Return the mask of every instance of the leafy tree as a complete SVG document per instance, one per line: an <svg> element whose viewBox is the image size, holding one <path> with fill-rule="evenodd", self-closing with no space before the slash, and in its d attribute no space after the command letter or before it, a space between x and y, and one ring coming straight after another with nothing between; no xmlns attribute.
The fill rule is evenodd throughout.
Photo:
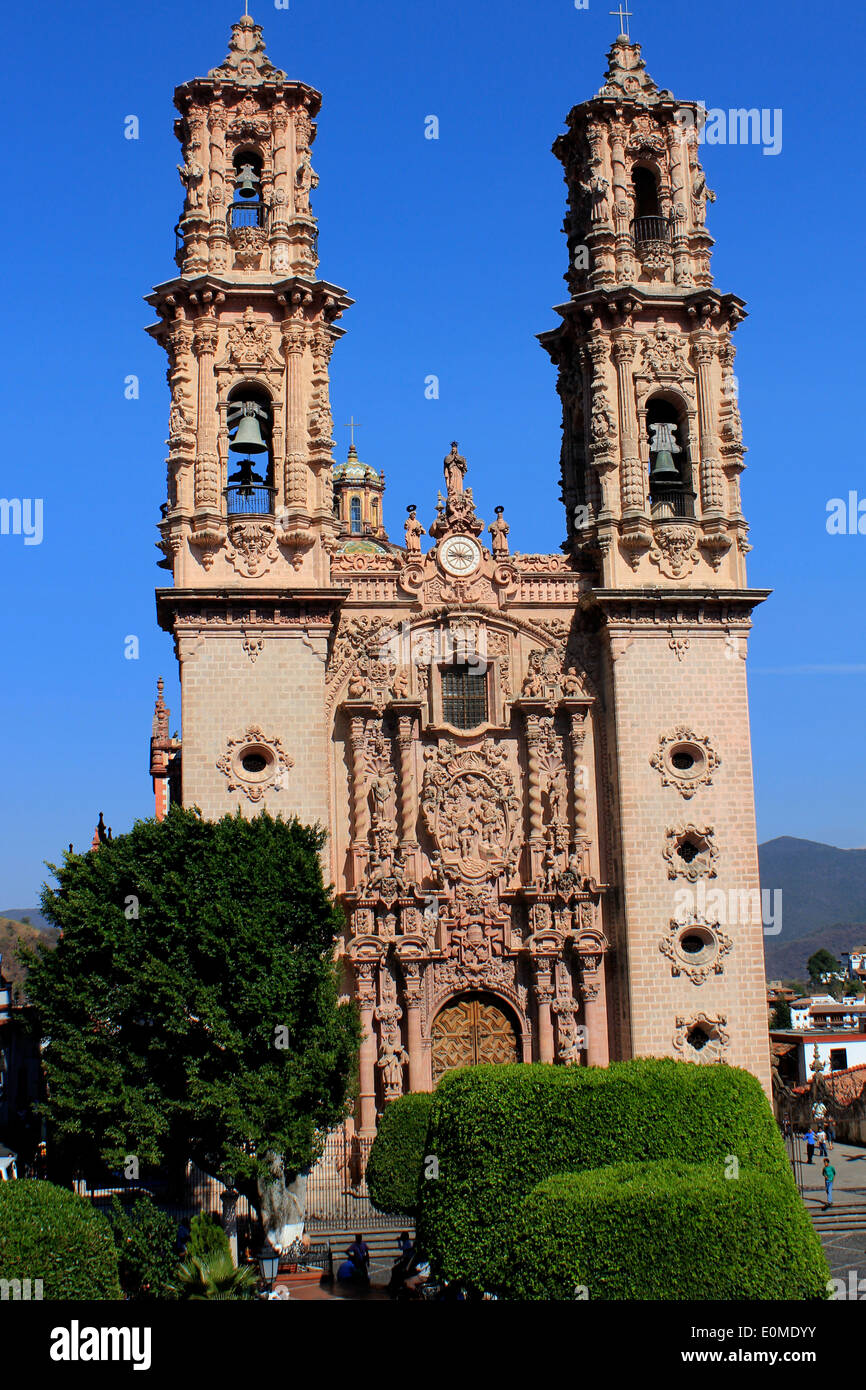
<svg viewBox="0 0 866 1390"><path fill-rule="evenodd" d="M325 836L321 830L263 815L247 821L240 814L209 823L194 809L172 808L162 822L148 820L84 855L69 854L54 872L59 887L42 892L43 914L64 932L54 952L40 951L29 976L32 998L41 1016L49 1090L45 1109L56 1144L66 1161L87 1168L99 1163L118 1168L133 1154L140 1163L178 1174L192 1157L201 1168L258 1200L257 1187L278 1172L289 1182L316 1160L326 1132L341 1120L359 1041L357 1010L339 999L332 945L343 919L323 883L319 855Z"/></svg>
<svg viewBox="0 0 866 1390"><path fill-rule="evenodd" d="M177 1278L177 1290L183 1298L198 1301L207 1299L220 1300L235 1300L253 1298L258 1282L257 1272L250 1265L234 1266L230 1252L225 1250L193 1256L180 1265Z"/></svg>
<svg viewBox="0 0 866 1390"><path fill-rule="evenodd" d="M122 1297L118 1274L118 1257L108 1220L94 1208L89 1200L47 1181L21 1179L0 1183L0 1280L42 1280L41 1296L46 1300L118 1300ZM30 1284L32 1297L39 1297Z"/></svg>
<svg viewBox="0 0 866 1390"><path fill-rule="evenodd" d="M810 956L807 962L807 969L811 982L815 985L822 982L822 976L835 974L841 970L840 962L825 948L821 948Z"/></svg>
<svg viewBox="0 0 866 1390"><path fill-rule="evenodd" d="M149 1194L141 1194L127 1209L116 1194L113 1198L109 1217L118 1253L120 1283L126 1295L132 1300L152 1300L172 1297L171 1282L176 1273L178 1259L176 1250L177 1224L156 1206Z"/></svg>
<svg viewBox="0 0 866 1390"><path fill-rule="evenodd" d="M792 1019L790 1007L788 1003L785 999L779 999L775 1005L773 1011L770 1025L772 1029L790 1029L792 1025Z"/></svg>

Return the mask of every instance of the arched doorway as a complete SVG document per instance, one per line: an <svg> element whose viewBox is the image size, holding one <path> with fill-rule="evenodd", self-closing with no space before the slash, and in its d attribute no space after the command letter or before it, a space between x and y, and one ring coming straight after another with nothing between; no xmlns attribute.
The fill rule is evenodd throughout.
<svg viewBox="0 0 866 1390"><path fill-rule="evenodd" d="M484 994L466 994L458 997L445 1006L435 1019L432 1030L432 1077L434 1086L448 1070L471 1065L513 1063L520 1060L518 1031L511 1012L492 996Z"/></svg>

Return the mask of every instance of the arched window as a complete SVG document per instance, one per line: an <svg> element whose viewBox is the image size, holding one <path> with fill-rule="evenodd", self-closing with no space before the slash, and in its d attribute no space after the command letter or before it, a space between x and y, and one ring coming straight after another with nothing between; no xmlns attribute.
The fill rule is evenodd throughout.
<svg viewBox="0 0 866 1390"><path fill-rule="evenodd" d="M264 388L252 383L241 383L229 393L226 418L229 434L229 450L226 494L228 515L255 515L272 514L274 505L272 436L273 411L271 397Z"/></svg>
<svg viewBox="0 0 866 1390"><path fill-rule="evenodd" d="M378 527L378 498L374 496L371 500L371 505L370 505L372 525L376 528Z"/></svg>
<svg viewBox="0 0 866 1390"><path fill-rule="evenodd" d="M649 241L669 240L669 230L667 221L661 214L657 180L653 172L642 166L635 166L632 173L634 212L632 227L635 244L639 245Z"/></svg>
<svg viewBox="0 0 866 1390"><path fill-rule="evenodd" d="M238 150L233 157L234 181L233 200L229 208L230 227L252 227L264 225L264 209L262 199L262 158L257 152L249 150Z"/></svg>
<svg viewBox="0 0 866 1390"><path fill-rule="evenodd" d="M351 499L350 506L350 529L353 534L360 534L362 529L361 516L361 498L356 496Z"/></svg>
<svg viewBox="0 0 866 1390"><path fill-rule="evenodd" d="M694 497L688 453L688 428L685 412L673 402L662 397L654 397L647 403L646 420L650 459L649 484L653 517L677 516L690 517L694 515Z"/></svg>

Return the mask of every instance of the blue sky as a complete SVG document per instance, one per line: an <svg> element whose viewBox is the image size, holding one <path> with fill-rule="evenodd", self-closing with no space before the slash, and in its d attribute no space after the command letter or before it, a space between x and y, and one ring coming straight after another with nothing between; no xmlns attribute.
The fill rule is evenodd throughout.
<svg viewBox="0 0 866 1390"><path fill-rule="evenodd" d="M142 333L151 316L141 296L174 273L172 229L181 206L172 88L221 61L239 1L152 0L146 7L92 2L82 10L55 2L16 10L14 60L5 66L7 157L5 331L0 342L8 403L3 495L44 499L43 544L0 535L7 771L3 808L0 905L34 904L49 861L69 843L86 849L99 809L117 832L153 810L146 758L157 674L179 724L179 694L170 638L155 625L155 524L164 494L168 402L162 352ZM516 550L555 550L565 533L557 486L559 422L552 367L533 336L557 322L550 308L565 297L564 183L550 147L572 105L597 91L618 25L604 0L578 11L571 0L442 0L426 7L393 0L290 0L289 10L255 2L272 61L325 93L314 156L322 274L355 298L332 362L334 420L357 418L360 455L387 473L386 516L396 537L409 500L429 522L450 439L459 439L482 516L503 503ZM862 52L864 23L858 8L765 0L696 6L692 0L633 1L632 31L658 84L716 107L782 108L784 141L777 157L756 146L705 146L716 283L746 298L751 316L739 330L737 371L748 453L743 492L752 530L751 585L776 590L757 615L749 660L759 836L793 834L851 847L863 845L865 643L862 604L866 536L826 534L827 500L866 490L862 453L862 101L858 68L845 72L845 54ZM439 116L440 140L424 140L425 116ZM439 375L440 400L425 400L424 378ZM123 659L126 635L139 636L140 659ZM140 140L124 140L124 118L139 117ZM140 377L140 399L123 399L128 374Z"/></svg>

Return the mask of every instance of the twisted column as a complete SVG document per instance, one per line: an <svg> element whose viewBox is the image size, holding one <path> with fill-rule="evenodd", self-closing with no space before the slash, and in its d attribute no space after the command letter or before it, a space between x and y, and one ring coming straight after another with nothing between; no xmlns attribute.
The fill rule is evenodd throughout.
<svg viewBox="0 0 866 1390"><path fill-rule="evenodd" d="M369 825L364 758L366 739L366 718L361 715L353 715L350 724L350 744L352 752L351 768L352 790L352 848L366 851L369 847Z"/></svg>
<svg viewBox="0 0 866 1390"><path fill-rule="evenodd" d="M636 339L631 334L615 337L612 347L612 357L616 368L621 450L620 481L622 511L640 511L645 508L646 496L639 450L633 383L632 364L636 349Z"/></svg>
<svg viewBox="0 0 866 1390"><path fill-rule="evenodd" d="M399 714L397 727L398 735L400 780L400 825L401 843L404 859L418 847L415 835L417 820L416 789L412 763L414 722L414 714Z"/></svg>
<svg viewBox="0 0 866 1390"><path fill-rule="evenodd" d="M586 723L587 709L584 707L571 710L570 738L572 757L572 772L575 838L579 840L587 837L587 772L584 760L584 751L586 736Z"/></svg>
<svg viewBox="0 0 866 1390"><path fill-rule="evenodd" d="M540 762L540 754L542 750L543 738L539 716L529 713L526 720L526 729L528 772L528 783L527 794L529 817L529 838L531 843L541 843L543 839L543 817Z"/></svg>
<svg viewBox="0 0 866 1390"><path fill-rule="evenodd" d="M703 512L712 511L722 512L724 499L723 480L719 462L716 456L716 434L714 424L714 403L710 368L715 352L715 342L709 334L693 341L693 354L697 364L700 443L701 462L700 467L701 502Z"/></svg>

